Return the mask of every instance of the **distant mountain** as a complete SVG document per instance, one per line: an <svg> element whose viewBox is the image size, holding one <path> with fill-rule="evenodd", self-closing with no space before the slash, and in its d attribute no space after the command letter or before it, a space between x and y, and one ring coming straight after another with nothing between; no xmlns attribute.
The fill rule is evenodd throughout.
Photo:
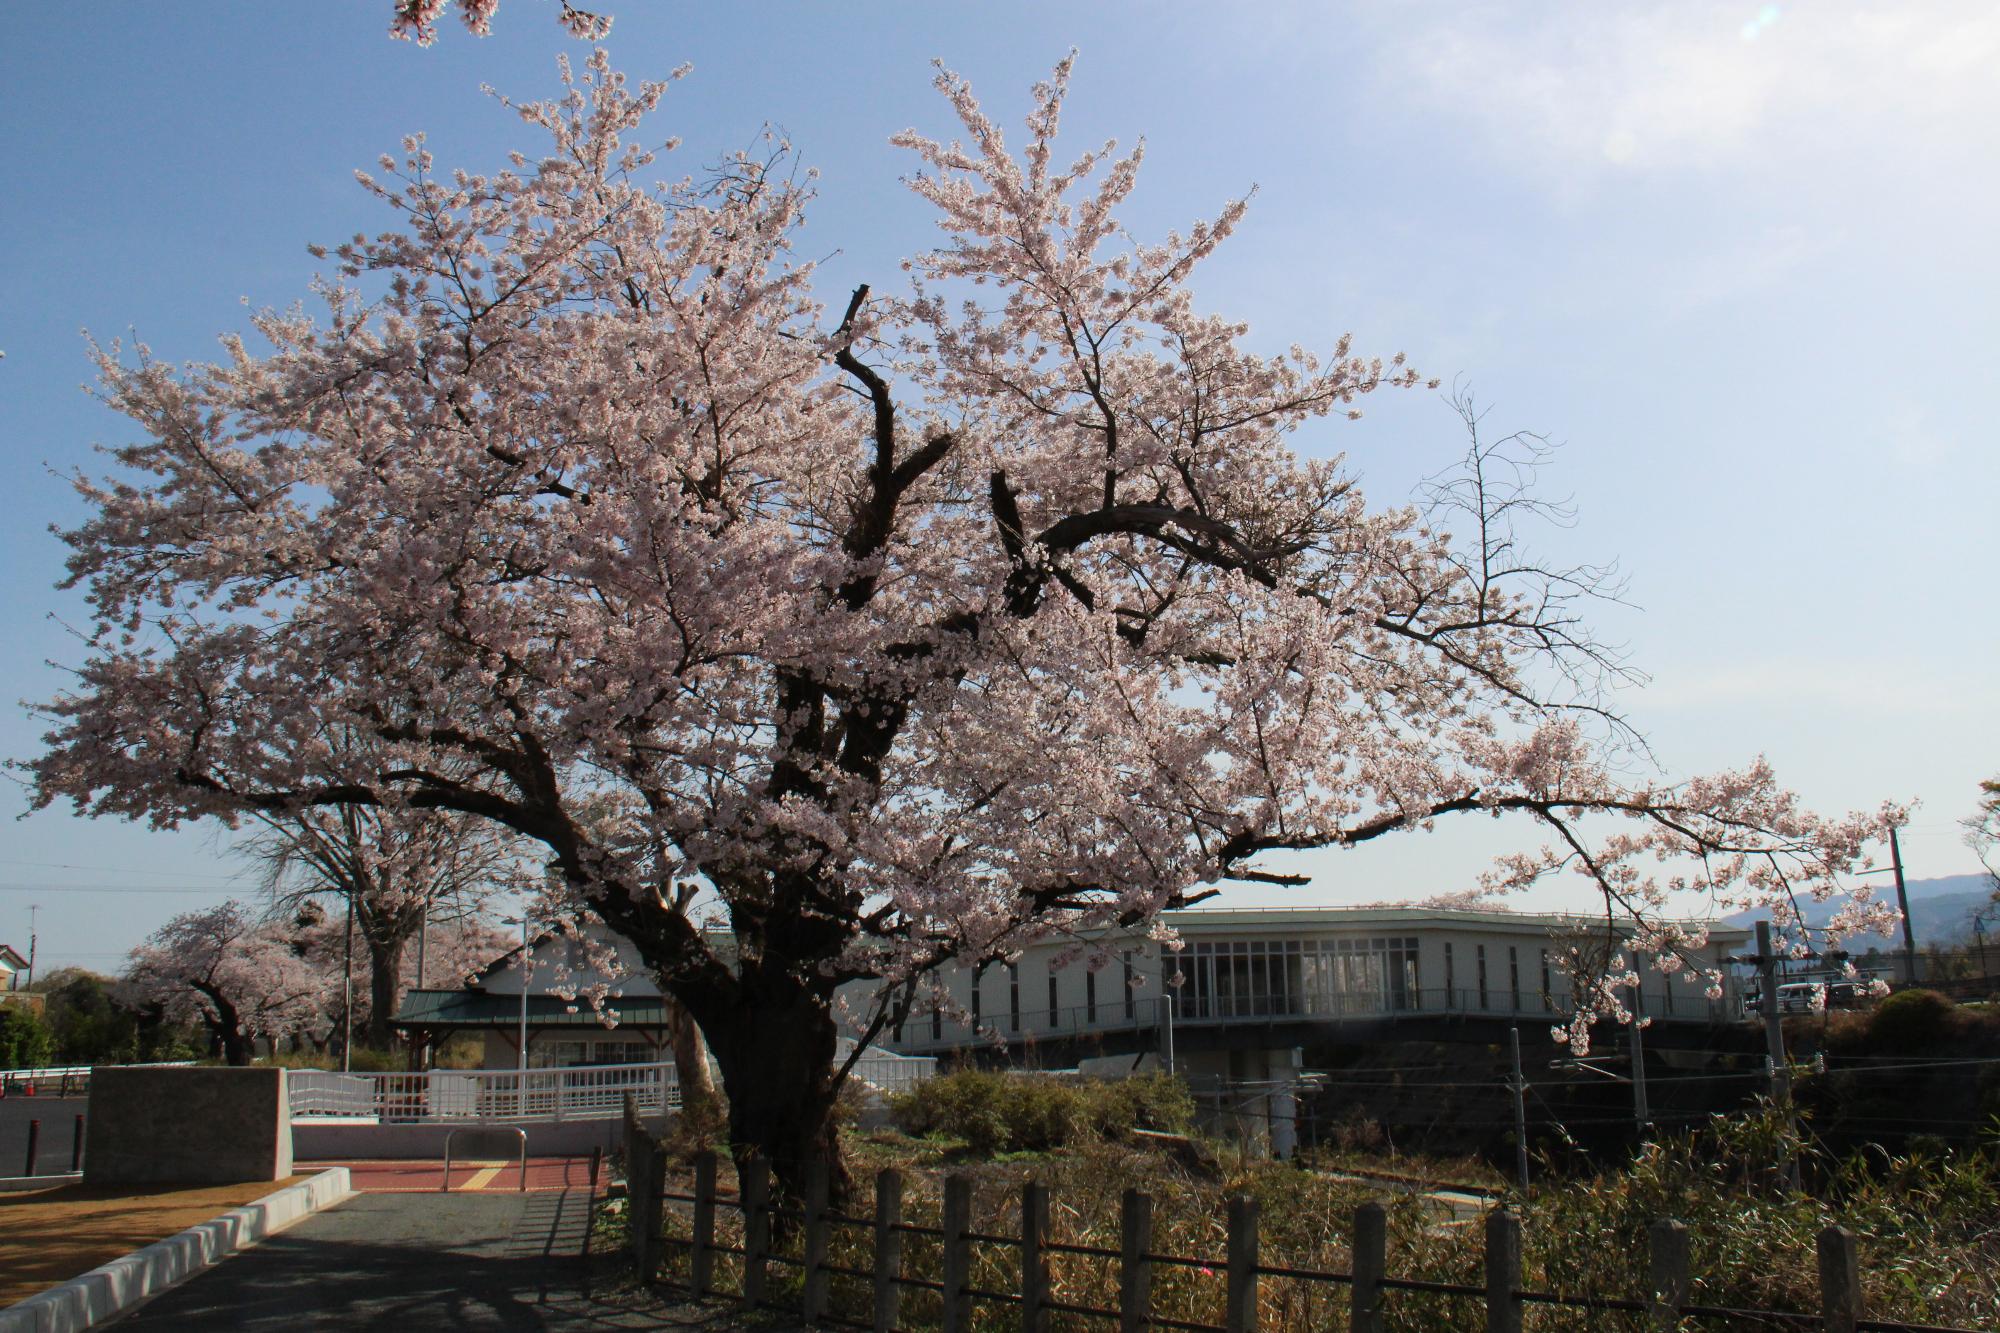
<svg viewBox="0 0 2000 1333"><path fill-rule="evenodd" d="M1962 874L1906 882L1906 891L1910 904L1911 924L1918 946L1951 943L1970 938L1972 914L1992 898L1993 881L1982 874ZM1843 894L1822 903L1802 903L1808 925L1823 925L1847 900ZM1724 919L1733 925L1747 926L1766 915L1762 910L1749 910L1728 915ZM1894 904L1894 882L1877 885L1877 896ZM1850 947L1865 951L1872 941L1872 936L1851 941ZM1883 950L1900 947L1900 937L1880 943Z"/></svg>

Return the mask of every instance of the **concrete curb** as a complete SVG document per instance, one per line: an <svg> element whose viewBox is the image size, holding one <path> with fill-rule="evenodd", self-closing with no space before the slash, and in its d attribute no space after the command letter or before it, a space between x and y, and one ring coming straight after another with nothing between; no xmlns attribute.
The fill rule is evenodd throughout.
<svg viewBox="0 0 2000 1333"><path fill-rule="evenodd" d="M347 1198L352 1192L347 1168L332 1168L122 1257L0 1311L0 1333L76 1333L93 1327L162 1292L229 1255L246 1249L303 1217Z"/></svg>

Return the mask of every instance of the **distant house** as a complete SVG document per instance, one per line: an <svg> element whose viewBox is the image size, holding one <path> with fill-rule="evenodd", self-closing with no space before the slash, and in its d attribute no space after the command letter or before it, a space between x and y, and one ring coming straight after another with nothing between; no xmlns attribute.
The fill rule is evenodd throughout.
<svg viewBox="0 0 2000 1333"><path fill-rule="evenodd" d="M438 1043L458 1034L473 1034L482 1041L482 1068L513 1069L521 1065L521 1036L525 1020L528 1068L559 1068L660 1062L671 1058L664 1005L656 985L631 945L599 925L590 930L590 937L617 952L621 975L613 979L590 964L585 948L565 935L550 933L535 939L525 969L520 946L492 962L462 987L450 989L413 989L407 992L391 1024L410 1040L413 1064L427 1064ZM597 984L608 987L601 1014L584 993Z"/></svg>
<svg viewBox="0 0 2000 1333"><path fill-rule="evenodd" d="M40 1011L44 1004L44 996L22 989L29 977L27 970L28 960L10 946L0 943L0 1005L13 1005Z"/></svg>

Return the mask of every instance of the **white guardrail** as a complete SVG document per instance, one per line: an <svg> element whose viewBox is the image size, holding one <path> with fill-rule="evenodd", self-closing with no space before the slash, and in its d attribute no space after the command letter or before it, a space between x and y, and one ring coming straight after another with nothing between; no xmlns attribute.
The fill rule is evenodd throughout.
<svg viewBox="0 0 2000 1333"><path fill-rule="evenodd" d="M41 1096L64 1097L87 1095L92 1066L81 1066L29 1068L0 1070L0 1098L11 1096ZM169 1062L151 1062L131 1067L182 1067L193 1065L193 1061L173 1061Z"/></svg>
<svg viewBox="0 0 2000 1333"><path fill-rule="evenodd" d="M355 1119L402 1123L448 1121L491 1122L548 1122L610 1118L621 1114L625 1095L630 1092L642 1114L679 1108L680 1092L673 1063L666 1063L517 1070L438 1070L419 1072L344 1073L294 1069L287 1080L293 1120ZM856 1064L852 1075L885 1091L900 1090L936 1072L936 1060L871 1053Z"/></svg>

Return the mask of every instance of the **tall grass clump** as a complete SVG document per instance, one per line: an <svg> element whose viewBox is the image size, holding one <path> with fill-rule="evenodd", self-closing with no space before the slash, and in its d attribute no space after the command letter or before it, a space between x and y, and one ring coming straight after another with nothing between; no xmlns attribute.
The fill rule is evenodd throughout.
<svg viewBox="0 0 2000 1333"><path fill-rule="evenodd" d="M891 1115L898 1127L913 1136L956 1140L973 1156L1049 1151L1097 1139L1119 1139L1134 1129L1183 1132L1194 1122L1194 1102L1184 1082L1161 1072L1114 1080L1093 1080L1017 1074L966 1068L923 1081L889 1099Z"/></svg>

